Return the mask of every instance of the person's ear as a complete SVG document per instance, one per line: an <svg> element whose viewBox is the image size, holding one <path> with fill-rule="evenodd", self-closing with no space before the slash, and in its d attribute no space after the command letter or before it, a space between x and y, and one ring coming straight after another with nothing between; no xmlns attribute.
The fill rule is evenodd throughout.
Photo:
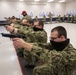
<svg viewBox="0 0 76 75"><path fill-rule="evenodd" d="M60 38L63 40L66 38L62 35Z"/></svg>
<svg viewBox="0 0 76 75"><path fill-rule="evenodd" d="M38 25L40 26L41 29L42 27L42 25Z"/></svg>

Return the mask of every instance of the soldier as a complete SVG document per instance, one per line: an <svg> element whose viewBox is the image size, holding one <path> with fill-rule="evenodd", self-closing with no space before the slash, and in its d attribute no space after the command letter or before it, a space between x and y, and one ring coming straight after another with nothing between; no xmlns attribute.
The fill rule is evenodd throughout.
<svg viewBox="0 0 76 75"><path fill-rule="evenodd" d="M48 15L48 16L50 20L50 23L52 23L52 15L50 11Z"/></svg>
<svg viewBox="0 0 76 75"><path fill-rule="evenodd" d="M74 20L72 21L76 23L76 15L74 15Z"/></svg>
<svg viewBox="0 0 76 75"><path fill-rule="evenodd" d="M45 30L43 29L44 25L43 21L38 21L34 23L34 26L23 26L18 29L14 29L14 32L12 27L11 29L9 28L8 28L10 31L15 33L15 34L19 34L24 35L27 37L22 39L24 39L24 41L31 43L46 43L47 41L47 34ZM19 51L18 55L21 56L23 52L23 49L18 49ZM22 22L24 24L26 24L24 19ZM11 30L12 28L12 31Z"/></svg>
<svg viewBox="0 0 76 75"><path fill-rule="evenodd" d="M59 15L56 20L56 22L60 22L61 20L61 15Z"/></svg>
<svg viewBox="0 0 76 75"><path fill-rule="evenodd" d="M17 38L13 39L14 42L13 43L15 48L25 48L25 52L27 51L29 55L28 54L26 59L31 65L31 61L32 62L37 66L35 67L33 73L34 71L33 75L72 75L74 70L75 70L76 66L76 50L70 43L70 39L67 38L67 33L65 28L61 26L57 26L59 27L56 27L51 30L51 34L50 39L51 37L50 42L50 44L43 44L43 45L42 49L40 46L32 44L25 42L21 39Z"/></svg>
<svg viewBox="0 0 76 75"><path fill-rule="evenodd" d="M39 43L43 42L41 43L46 43L47 41L47 34L45 30L43 29L44 25L45 24L41 21L36 21L38 22L34 22L34 26L30 26L18 31L19 34L22 34L26 36L27 37L23 39L28 42L32 42L33 43L34 42Z"/></svg>
<svg viewBox="0 0 76 75"><path fill-rule="evenodd" d="M15 28L11 26L7 26L6 29L12 33L21 34L26 36L26 38L24 38L25 41L30 42L36 42L37 44L37 42L41 43L39 42L46 43L47 41L47 34L45 30L43 29L44 25L45 24L41 21L38 21L34 23L34 26L27 26L27 20L25 19L21 21L23 22L21 23L25 26L21 26L18 30L18 28Z"/></svg>
<svg viewBox="0 0 76 75"><path fill-rule="evenodd" d="M67 22L69 22L71 18L71 17L70 13L69 15L68 13Z"/></svg>
<svg viewBox="0 0 76 75"><path fill-rule="evenodd" d="M26 11L22 11L23 19L26 19L27 21L31 21L32 19L27 13Z"/></svg>
<svg viewBox="0 0 76 75"><path fill-rule="evenodd" d="M38 16L36 16L35 19L36 23L38 20Z"/></svg>
<svg viewBox="0 0 76 75"><path fill-rule="evenodd" d="M19 23L15 24L13 23L9 25L11 26L6 25L6 29L10 32L13 33L17 33L19 29L20 30L21 30L25 27L22 26L25 26L26 28L27 24L27 20L25 19L23 19L19 25Z"/></svg>
<svg viewBox="0 0 76 75"><path fill-rule="evenodd" d="M65 14L62 18L62 22L65 22L66 20L66 16Z"/></svg>
<svg viewBox="0 0 76 75"><path fill-rule="evenodd" d="M43 18L43 22L46 23L46 16L44 14Z"/></svg>

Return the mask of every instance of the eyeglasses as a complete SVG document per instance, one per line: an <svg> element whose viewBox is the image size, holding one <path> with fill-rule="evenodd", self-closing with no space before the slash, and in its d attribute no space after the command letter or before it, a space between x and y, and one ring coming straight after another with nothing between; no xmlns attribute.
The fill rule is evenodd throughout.
<svg viewBox="0 0 76 75"><path fill-rule="evenodd" d="M58 38L59 37L50 37L50 40L54 40Z"/></svg>

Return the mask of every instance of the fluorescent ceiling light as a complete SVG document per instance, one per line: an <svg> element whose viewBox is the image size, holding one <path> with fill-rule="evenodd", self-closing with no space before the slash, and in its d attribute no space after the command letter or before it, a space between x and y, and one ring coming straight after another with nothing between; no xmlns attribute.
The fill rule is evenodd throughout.
<svg viewBox="0 0 76 75"><path fill-rule="evenodd" d="M41 1L39 0L33 0L36 1Z"/></svg>
<svg viewBox="0 0 76 75"><path fill-rule="evenodd" d="M21 1L25 1L23 0L18 0Z"/></svg>
<svg viewBox="0 0 76 75"><path fill-rule="evenodd" d="M58 1L61 2L65 2L65 0L60 0L62 1Z"/></svg>
<svg viewBox="0 0 76 75"><path fill-rule="evenodd" d="M49 0L46 2L51 2L55 0Z"/></svg>

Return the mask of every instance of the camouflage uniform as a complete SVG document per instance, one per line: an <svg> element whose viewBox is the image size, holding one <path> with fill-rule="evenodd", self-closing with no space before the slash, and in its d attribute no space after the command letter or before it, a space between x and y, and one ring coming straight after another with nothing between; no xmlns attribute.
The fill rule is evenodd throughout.
<svg viewBox="0 0 76 75"><path fill-rule="evenodd" d="M52 14L50 12L48 16L49 17L51 24L52 22Z"/></svg>
<svg viewBox="0 0 76 75"><path fill-rule="evenodd" d="M31 43L35 42L38 43L43 42L41 43L46 43L47 41L47 32L46 34L45 30L39 31L34 31L32 26L29 27L28 26L24 27L24 28L19 30L18 33L26 36L26 38L24 38L25 41Z"/></svg>
<svg viewBox="0 0 76 75"><path fill-rule="evenodd" d="M38 17L36 15L35 19L36 23L38 21Z"/></svg>
<svg viewBox="0 0 76 75"><path fill-rule="evenodd" d="M34 31L32 26L27 27L29 26L24 26L22 29L21 27L17 34L20 34L25 35L26 38L22 38L24 39L24 41L31 43L39 43L37 44L42 43L46 43L47 41L47 32L46 34L45 30L39 31ZM23 49L17 49L20 51L23 53ZM28 53L29 52L24 52L26 53L26 57L25 58L27 57ZM29 63L28 64L29 66Z"/></svg>
<svg viewBox="0 0 76 75"><path fill-rule="evenodd" d="M76 23L76 16L75 14L73 22L74 20Z"/></svg>
<svg viewBox="0 0 76 75"><path fill-rule="evenodd" d="M19 29L21 26L20 24L16 23L14 23L14 27Z"/></svg>
<svg viewBox="0 0 76 75"><path fill-rule="evenodd" d="M46 21L46 16L44 14L43 19L44 24Z"/></svg>
<svg viewBox="0 0 76 75"><path fill-rule="evenodd" d="M69 22L71 18L70 15L70 13L67 18L67 22Z"/></svg>
<svg viewBox="0 0 76 75"><path fill-rule="evenodd" d="M24 25L20 24L21 20L20 22L16 22L14 23L14 27L18 29L18 31L22 31L23 29L27 27L27 25Z"/></svg>
<svg viewBox="0 0 76 75"><path fill-rule="evenodd" d="M28 15L25 16L21 19L26 19L27 21L31 21L33 19Z"/></svg>
<svg viewBox="0 0 76 75"><path fill-rule="evenodd" d="M56 20L56 21L60 22L61 20L61 15L59 15Z"/></svg>
<svg viewBox="0 0 76 75"><path fill-rule="evenodd" d="M76 66L76 48L75 50L71 44L67 44L69 45L64 49L61 51L56 51L56 50L52 48L51 44L44 44L42 49L40 46L39 48L38 44L32 44L34 45L31 52L27 51L29 50L25 50L24 52L24 56L26 56L26 51L28 52L28 54L26 58L24 59L30 64L34 64L36 66L33 71L33 74L36 75L72 75L74 70L75 70Z"/></svg>

